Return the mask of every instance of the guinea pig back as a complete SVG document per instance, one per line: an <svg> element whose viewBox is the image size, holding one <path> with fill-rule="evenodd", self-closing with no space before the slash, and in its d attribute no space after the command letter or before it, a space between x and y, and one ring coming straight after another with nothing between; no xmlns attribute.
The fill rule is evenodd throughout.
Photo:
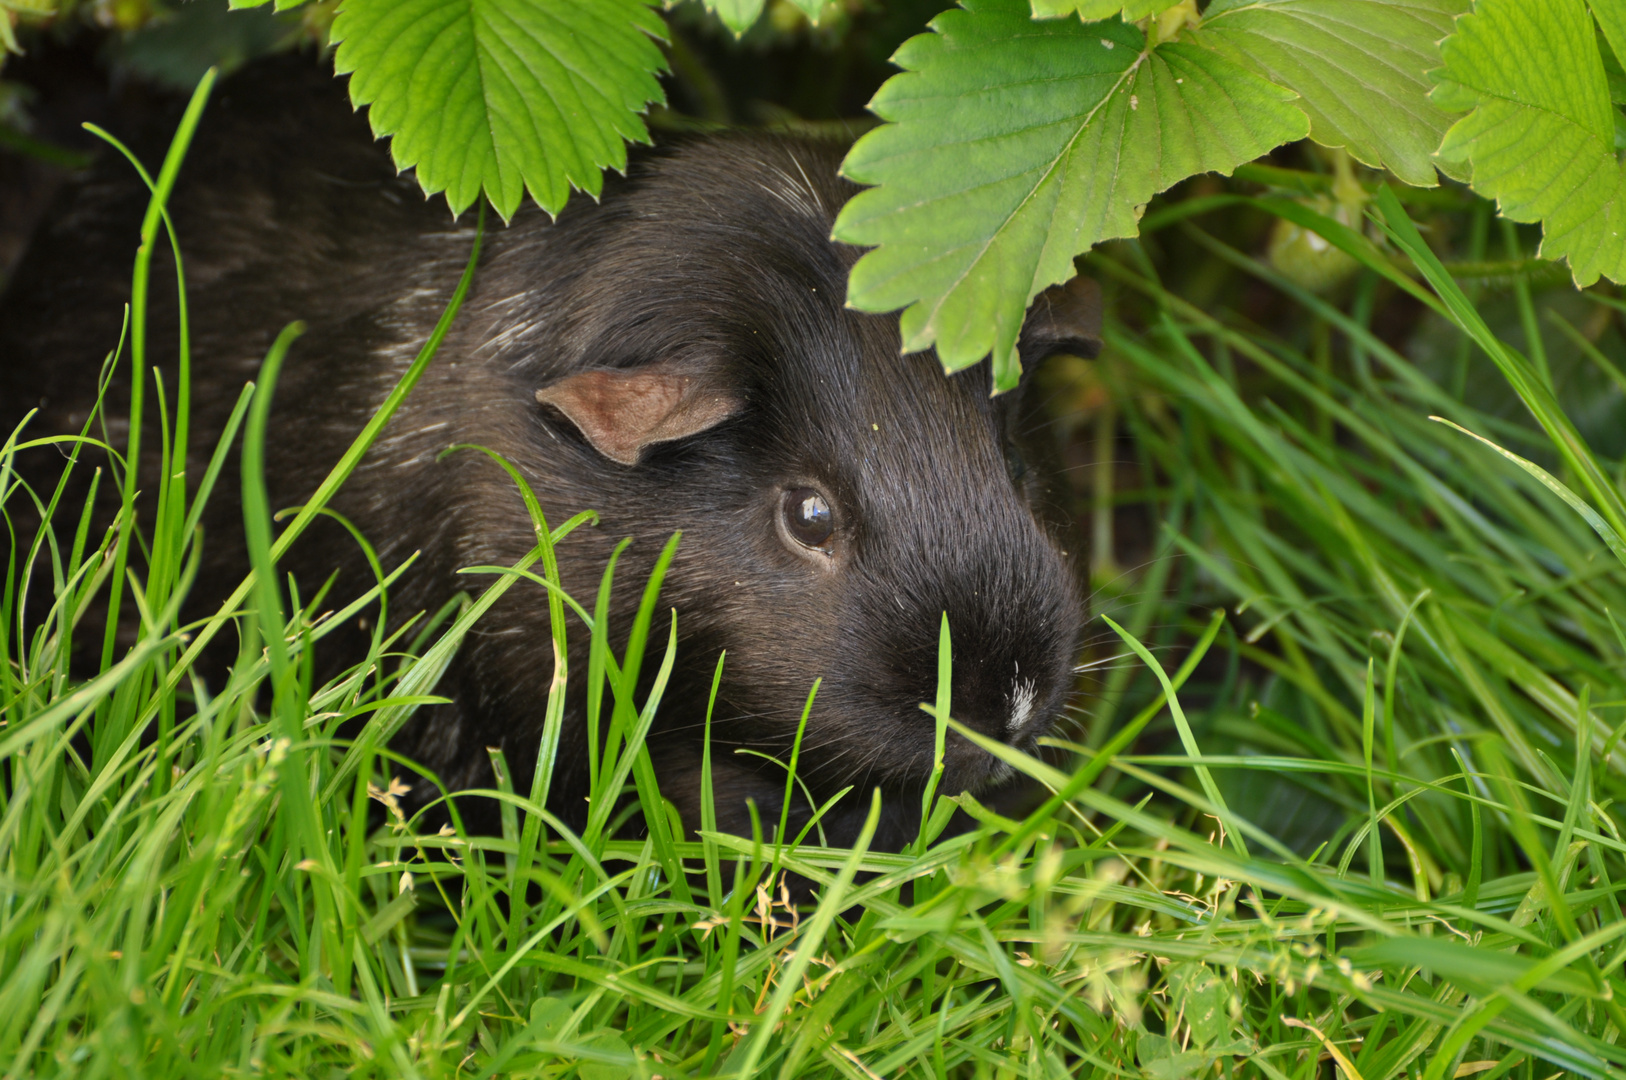
<svg viewBox="0 0 1626 1080"><path fill-rule="evenodd" d="M456 573L468 565L513 565L536 543L531 522L509 478L483 454L446 448L473 443L502 455L529 480L552 524L595 509L600 523L573 531L557 549L565 591L588 604L619 541L633 538L617 566L611 640L624 643L646 578L670 535L683 532L660 597L677 615L677 660L649 741L658 779L691 828L698 827L702 728L717 656L727 651L710 737L719 825L749 833L748 799L776 821L785 773L736 747L788 758L807 693L820 678L797 770L817 799L856 786L826 821L833 842L855 835L874 785L885 792L882 846L912 838L934 753L934 721L918 706L936 696L939 623L946 612L953 636L952 714L980 732L1026 750L1057 721L1069 692L1082 608L1066 555L1036 512L1036 479L1017 452L1020 392L993 397L985 364L947 378L931 353L901 355L897 320L845 308L845 275L861 252L829 240L833 217L855 188L838 176L842 145L797 138L728 134L684 138L636 155L625 178L609 176L599 201L577 194L555 222L532 207L489 231L469 296L434 362L332 505L371 541L386 569L421 553L388 598L392 623L492 580ZM411 362L448 301L474 237L472 212L455 222L396 170L328 73L287 62L225 82L209 106L171 204L189 280L196 431L189 474L198 477L233 401L282 325L299 318L309 327L290 352L272 411L266 475L274 508L303 503ZM78 430L102 359L115 343L145 191L123 162L106 161L61 204L23 262L0 314L0 421L39 405L30 433ZM421 710L396 743L455 789L491 784L487 746L502 747L523 788L535 761L553 667L546 597L538 586L514 586L473 629L440 690L452 703ZM1020 347L1027 370L1052 351L1093 352L1100 312L1090 284L1048 291L1031 310ZM587 631L572 618L569 700L550 796L567 822L585 818ZM331 607L374 582L360 548L337 525L304 536L282 564L309 594L338 569ZM223 483L205 519L205 567L190 605L208 611L245 572L239 508ZM942 790L984 791L1007 779L996 759L951 732ZM174 300L154 298L151 356L174 355ZM331 638L330 663L355 662L360 627Z"/></svg>

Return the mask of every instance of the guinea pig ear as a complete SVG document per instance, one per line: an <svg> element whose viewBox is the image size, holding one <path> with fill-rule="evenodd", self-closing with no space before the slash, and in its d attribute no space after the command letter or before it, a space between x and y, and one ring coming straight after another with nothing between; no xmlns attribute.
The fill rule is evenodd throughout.
<svg viewBox="0 0 1626 1080"><path fill-rule="evenodd" d="M1048 288L1039 294L1030 306L1022 329L1020 344L1025 366L1038 362L1047 356L1064 353L1091 359L1099 353L1102 342L1102 300L1098 282L1083 276L1076 276L1065 283Z"/></svg>
<svg viewBox="0 0 1626 1080"><path fill-rule="evenodd" d="M563 413L599 453L623 465L635 465L645 447L690 436L709 429L739 412L744 402L736 392L721 387L691 368L683 369L671 361L660 361L629 369L595 369L575 374L536 391L536 400Z"/></svg>

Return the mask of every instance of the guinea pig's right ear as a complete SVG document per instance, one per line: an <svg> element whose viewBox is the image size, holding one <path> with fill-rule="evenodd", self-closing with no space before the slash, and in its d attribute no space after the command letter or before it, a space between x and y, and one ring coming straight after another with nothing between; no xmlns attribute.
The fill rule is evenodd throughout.
<svg viewBox="0 0 1626 1080"><path fill-rule="evenodd" d="M1025 368L1049 356L1063 353L1091 359L1099 353L1102 342L1102 300L1099 286L1094 280L1083 276L1076 276L1063 284L1050 287L1039 294L1030 306L1024 322L1019 344Z"/></svg>
<svg viewBox="0 0 1626 1080"><path fill-rule="evenodd" d="M598 452L622 465L635 465L645 447L687 437L709 429L738 413L744 401L736 391L722 387L705 374L670 361L658 361L630 369L598 369L577 373L536 391L536 401L560 410Z"/></svg>

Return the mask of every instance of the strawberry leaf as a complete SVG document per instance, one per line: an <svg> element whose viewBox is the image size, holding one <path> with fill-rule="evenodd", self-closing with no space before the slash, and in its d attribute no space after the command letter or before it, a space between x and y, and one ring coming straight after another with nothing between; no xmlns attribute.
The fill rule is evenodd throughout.
<svg viewBox="0 0 1626 1080"><path fill-rule="evenodd" d="M737 35L742 34L756 22L764 7L765 0L704 0L704 6L715 13L727 27Z"/></svg>
<svg viewBox="0 0 1626 1080"><path fill-rule="evenodd" d="M1515 221L1543 224L1542 256L1568 260L1576 285L1585 287L1604 275L1617 282L1626 280L1626 186L1615 153L1615 117L1591 15L1581 0L1555 0L1533 7L1518 0L1480 0L1441 47L1444 63L1433 98L1442 107L1471 111L1449 129L1438 153L1442 159L1471 163L1475 191L1497 200L1502 215ZM1618 19L1604 19L1604 29L1619 32Z"/></svg>
<svg viewBox="0 0 1626 1080"><path fill-rule="evenodd" d="M400 168L414 168L425 193L444 191L454 214L468 207L483 191L503 218L512 217L526 191L550 214L562 208L573 187L597 196L605 167L625 168L627 141L649 141L640 113L650 103L665 100L654 74L665 66L654 40L665 37L664 23L645 0L345 0L332 26L338 73L351 73L350 94L356 106L367 105L374 133L393 137L391 150Z"/></svg>
<svg viewBox="0 0 1626 1080"><path fill-rule="evenodd" d="M1307 132L1310 124L1290 93L1214 50L1175 40L1148 48L1143 32L1122 22L1033 21L1027 0L966 0L965 9L945 12L893 57L906 70L883 86L870 108L890 122L858 140L842 167L849 177L878 187L859 193L840 213L834 232L844 242L876 246L857 263L849 280L849 302L872 312L901 308L905 350L934 347L946 370L962 369L993 352L996 388L1010 388L1020 375L1014 347L1026 307L1038 291L1073 276L1073 258L1100 240L1134 235L1140 213L1152 195L1197 172L1229 170Z"/></svg>
<svg viewBox="0 0 1626 1080"><path fill-rule="evenodd" d="M1325 146L1346 148L1352 157L1373 168L1387 168L1408 185L1433 186L1436 182L1434 153L1452 118L1427 96L1433 87L1424 73L1440 65L1439 41L1451 33L1454 16L1467 9L1467 0L1216 0L1204 13L1201 26L1189 39L1218 49L1300 95L1299 105L1311 119L1310 137Z"/></svg>
<svg viewBox="0 0 1626 1080"><path fill-rule="evenodd" d="M1112 18L1121 14L1126 21L1133 21L1155 14L1179 4L1182 0L1030 0L1033 17L1037 19L1074 15L1087 22Z"/></svg>

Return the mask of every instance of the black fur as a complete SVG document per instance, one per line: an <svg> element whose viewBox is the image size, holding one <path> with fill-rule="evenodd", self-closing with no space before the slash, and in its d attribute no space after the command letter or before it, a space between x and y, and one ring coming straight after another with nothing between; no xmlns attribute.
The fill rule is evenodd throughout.
<svg viewBox="0 0 1626 1080"><path fill-rule="evenodd" d="M749 833L748 798L776 821L785 773L728 750L744 746L786 757L809 686L822 676L800 769L817 796L857 785L830 823L832 840L851 839L878 784L889 806L879 843L893 848L912 836L933 747L933 722L917 705L934 697L939 619L947 611L954 637L954 716L1023 748L1052 727L1068 693L1081 612L1069 566L1008 465L1015 395L991 398L986 365L946 378L930 353L900 356L897 319L845 309L845 276L860 252L828 239L834 215L855 189L836 175L842 146L798 139L726 134L677 142L637 156L625 179L610 177L600 202L577 195L555 223L530 207L505 229L493 221L469 299L432 366L333 505L371 539L387 569L419 550L421 560L389 598L392 617L429 608L491 579L456 575L461 566L514 563L535 541L514 486L483 454L439 454L455 442L496 449L528 476L554 526L582 508L600 511L601 525L577 530L559 549L565 588L588 606L616 541L635 538L618 568L613 640L620 647L654 558L674 530L684 533L660 600L678 611L678 662L650 743L658 776L691 828L698 824L700 728L715 660L727 649L712 754L722 827ZM172 203L190 286L196 399L190 476L198 477L230 405L281 327L297 317L310 325L291 353L272 414L268 477L274 508L301 504L397 381L447 303L473 241L472 212L456 221L395 170L327 73L283 63L225 84L210 105ZM102 357L114 345L145 193L123 162L108 161L65 202L26 258L0 311L0 421L41 404L32 434L78 428ZM458 788L490 783L486 746L502 746L523 784L533 769L552 666L544 593L520 585L479 623L442 688L455 704L422 712L396 744ZM631 468L603 458L562 415L534 401L535 390L588 367L626 368L674 358L744 396L744 410L708 432L653 447ZM566 820L584 819L586 630L571 618L571 700L551 792ZM835 506L839 551L828 568L789 547L775 526L782 490L818 487ZM229 480L217 491L194 613L210 610L243 573L240 519ZM334 526L317 527L284 561L308 594L338 566L337 598L373 581L354 543ZM1002 779L992 758L951 735L944 790L983 790ZM156 265L152 357L173 357L174 305L163 260ZM1023 340L1028 365L1054 344L1032 327ZM665 619L657 619L644 679L657 667ZM60 458L35 452L36 471Z"/></svg>

